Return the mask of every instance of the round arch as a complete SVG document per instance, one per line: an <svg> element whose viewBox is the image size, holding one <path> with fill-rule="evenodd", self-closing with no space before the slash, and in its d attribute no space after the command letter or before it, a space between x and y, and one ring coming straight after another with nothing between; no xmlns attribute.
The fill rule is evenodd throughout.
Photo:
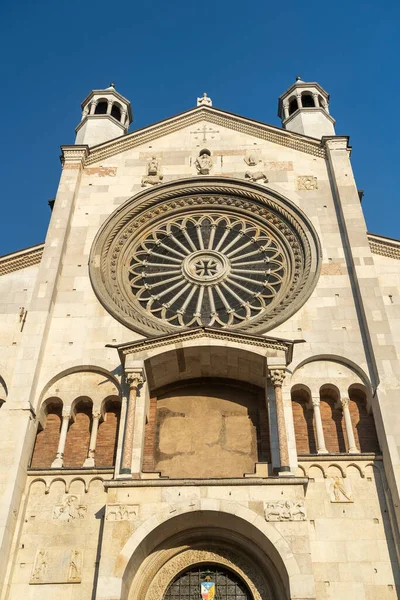
<svg viewBox="0 0 400 600"><path fill-rule="evenodd" d="M320 354L292 361L287 368L292 377L300 368L310 363L320 361L328 361L340 364L355 372L364 383L367 389L371 394L372 390L372 386L369 378L365 371L356 363L348 357L328 353L326 354Z"/></svg>
<svg viewBox="0 0 400 600"><path fill-rule="evenodd" d="M277 600L287 600L292 597L299 597L300 591L303 597L313 597L314 592L312 575L308 581L288 543L274 526L252 510L233 502L208 498L179 503L167 508L152 516L139 526L126 542L116 560L114 574L120 580L121 600L152 599L152 595L147 595L156 574L160 572L161 568L180 553L179 547L193 544L193 549L208 552L198 541L200 536L203 541L212 531L212 537L215 542L215 552L219 557L223 547L233 549L229 560L235 564L235 558L245 556L250 557L250 580L254 569L263 574L263 580L255 584L269 588ZM181 560L181 570L188 565L207 561L211 557L194 554ZM161 585L167 585L179 571L172 568L169 581L166 577ZM307 554L305 559L310 561L309 568L311 573L311 556ZM109 578L105 575L103 585L106 586ZM99 584L101 590L103 581L100 577ZM142 584L137 584L140 578Z"/></svg>
<svg viewBox="0 0 400 600"><path fill-rule="evenodd" d="M96 373L100 375L105 375L116 387L120 394L121 392L121 384L117 376L102 366L94 365L77 364L76 365L72 365L63 368L44 385L38 399L38 406L40 407L46 395L54 384L71 374L82 373Z"/></svg>

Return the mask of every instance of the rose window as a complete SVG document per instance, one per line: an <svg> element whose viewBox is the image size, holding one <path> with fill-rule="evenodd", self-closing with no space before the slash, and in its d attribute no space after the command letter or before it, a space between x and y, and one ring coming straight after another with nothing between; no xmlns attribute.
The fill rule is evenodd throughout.
<svg viewBox="0 0 400 600"><path fill-rule="evenodd" d="M271 191L250 183L212 177L173 182L145 190L117 209L104 223L93 244L90 260L90 276L94 290L103 306L124 325L145 335L157 335L176 332L183 328L200 327L225 328L259 334L272 329L287 319L299 309L314 289L319 272L320 248L316 233L306 216L288 200Z"/></svg>
<svg viewBox="0 0 400 600"><path fill-rule="evenodd" d="M275 298L285 276L284 255L278 245L263 228L249 220L211 214L206 217L197 215L167 221L133 247L129 270L129 280L133 295L144 309L165 322L178 326L208 326L219 327L230 326L245 322L265 310Z"/></svg>

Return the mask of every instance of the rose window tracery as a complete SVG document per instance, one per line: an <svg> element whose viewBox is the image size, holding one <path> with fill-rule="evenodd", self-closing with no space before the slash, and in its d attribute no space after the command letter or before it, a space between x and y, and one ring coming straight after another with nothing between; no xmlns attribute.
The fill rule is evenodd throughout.
<svg viewBox="0 0 400 600"><path fill-rule="evenodd" d="M129 279L133 295L145 310L175 326L231 326L248 320L265 310L275 297L281 286L285 275L285 257L277 243L261 226L248 219L211 214L207 216L193 215L165 222L133 248L129 271Z"/></svg>
<svg viewBox="0 0 400 600"><path fill-rule="evenodd" d="M116 210L103 225L93 244L90 260L90 275L93 288L104 307L124 325L145 335L158 335L192 327L227 328L256 333L266 332L286 320L303 304L314 288L319 274L320 248L316 233L306 216L290 202L276 193L251 183L211 177L204 179L181 180L145 190Z"/></svg>

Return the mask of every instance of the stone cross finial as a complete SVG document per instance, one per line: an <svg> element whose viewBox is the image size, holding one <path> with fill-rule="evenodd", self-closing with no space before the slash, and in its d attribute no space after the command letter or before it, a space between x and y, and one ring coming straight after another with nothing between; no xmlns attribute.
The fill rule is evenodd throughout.
<svg viewBox="0 0 400 600"><path fill-rule="evenodd" d="M212 102L211 98L208 97L206 93L205 92L201 98L197 98L197 106L204 106L204 105L208 106L212 106Z"/></svg>

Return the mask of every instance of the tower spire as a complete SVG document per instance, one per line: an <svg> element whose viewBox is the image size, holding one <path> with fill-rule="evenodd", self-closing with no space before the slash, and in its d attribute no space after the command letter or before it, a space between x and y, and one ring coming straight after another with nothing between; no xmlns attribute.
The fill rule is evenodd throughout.
<svg viewBox="0 0 400 600"><path fill-rule="evenodd" d="M329 95L317 82L304 82L298 74L295 83L279 97L278 114L282 121L282 125L285 129L317 138L324 136L328 136L335 135L334 125L335 121L329 113Z"/></svg>

